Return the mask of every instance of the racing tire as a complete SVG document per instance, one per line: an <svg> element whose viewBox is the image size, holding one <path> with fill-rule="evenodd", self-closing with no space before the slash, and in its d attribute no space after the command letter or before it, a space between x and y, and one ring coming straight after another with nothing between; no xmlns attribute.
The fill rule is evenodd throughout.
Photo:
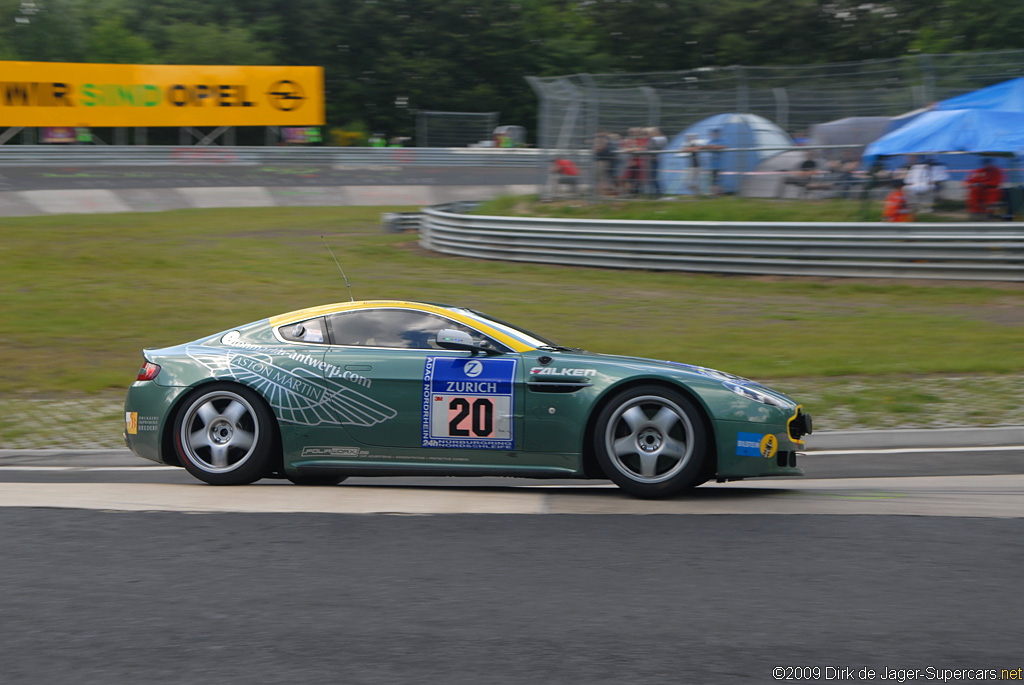
<svg viewBox="0 0 1024 685"><path fill-rule="evenodd" d="M295 485L304 486L334 486L346 480L347 476L322 475L290 475L286 473L285 478Z"/></svg>
<svg viewBox="0 0 1024 685"><path fill-rule="evenodd" d="M595 424L594 443L597 459L606 476L628 494L641 498L665 498L700 484L704 478L703 467L708 447L706 429L700 412L686 396L661 386L639 386L624 391L617 395L602 409Z"/></svg>
<svg viewBox="0 0 1024 685"><path fill-rule="evenodd" d="M197 389L187 396L176 415L173 428L175 449L182 465L197 479L213 485L243 485L252 483L272 473L276 464L277 426L275 419L261 397L248 388L232 383L213 383Z"/></svg>

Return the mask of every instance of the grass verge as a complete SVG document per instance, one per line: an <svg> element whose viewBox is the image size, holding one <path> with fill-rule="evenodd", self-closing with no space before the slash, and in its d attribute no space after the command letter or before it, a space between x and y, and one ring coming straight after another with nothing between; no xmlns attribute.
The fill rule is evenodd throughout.
<svg viewBox="0 0 1024 685"><path fill-rule="evenodd" d="M823 222L881 222L883 202L876 199L785 200L732 197L705 197L667 196L658 200L605 198L595 203L583 198L541 202L533 196L503 196L481 204L473 213L483 215L516 216L540 216L557 218L625 220L688 221ZM918 215L917 220L923 222L967 221L969 217L962 203L940 202L933 213Z"/></svg>
<svg viewBox="0 0 1024 685"><path fill-rule="evenodd" d="M469 305L567 344L597 351L687 361L771 382L802 400L816 413L820 428L927 425L938 416L942 426L1017 422L1024 367L1024 287L1003 285L729 277L516 264L447 257L420 250L414 234L386 234L379 228L380 213L404 208L331 207L176 211L147 214L36 217L0 220L0 347L4 352L4 373L0 375L0 447L24 444L36 432L15 408L26 405L46 423L58 422L65 437L69 428L50 403L73 397L105 402L110 415L140 364L142 347L174 344L287 310L349 298L340 275L319 237L325 235L345 269L357 299L403 298Z"/></svg>

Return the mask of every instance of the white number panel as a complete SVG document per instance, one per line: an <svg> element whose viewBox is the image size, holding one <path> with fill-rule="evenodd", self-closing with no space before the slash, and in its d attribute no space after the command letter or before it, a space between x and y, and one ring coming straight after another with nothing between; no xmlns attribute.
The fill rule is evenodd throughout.
<svg viewBox="0 0 1024 685"><path fill-rule="evenodd" d="M423 398L423 447L511 450L514 444L514 435L512 419L514 406L513 390L517 360L438 357L428 357L425 364Z"/></svg>

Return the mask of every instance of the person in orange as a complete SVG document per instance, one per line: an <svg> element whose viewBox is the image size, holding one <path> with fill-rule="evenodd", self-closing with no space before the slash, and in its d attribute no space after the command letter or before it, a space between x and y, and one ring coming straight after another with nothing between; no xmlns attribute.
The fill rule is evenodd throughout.
<svg viewBox="0 0 1024 685"><path fill-rule="evenodd" d="M1004 180L1004 173L994 162L990 157L983 158L983 166L970 172L964 182L968 189L967 202L967 209L972 218L987 218L993 214L996 206L1002 202L1002 184Z"/></svg>
<svg viewBox="0 0 1024 685"><path fill-rule="evenodd" d="M550 169L549 178L549 191L553 194L558 194L561 190L565 185L570 193L575 194L578 189L578 184L580 176L580 169L573 161L563 158L558 158L553 161Z"/></svg>
<svg viewBox="0 0 1024 685"><path fill-rule="evenodd" d="M887 197L883 209L883 220L887 222L912 222L914 218L906 199L902 185L898 185Z"/></svg>

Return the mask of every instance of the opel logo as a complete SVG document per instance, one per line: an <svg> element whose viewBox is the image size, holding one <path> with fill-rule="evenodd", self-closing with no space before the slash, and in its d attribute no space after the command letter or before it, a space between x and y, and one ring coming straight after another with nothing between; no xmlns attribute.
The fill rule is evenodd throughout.
<svg viewBox="0 0 1024 685"><path fill-rule="evenodd" d="M273 84L267 94L269 98L271 105L278 110L289 112L295 110L301 106L305 99L304 91L298 83L290 80L279 80Z"/></svg>

